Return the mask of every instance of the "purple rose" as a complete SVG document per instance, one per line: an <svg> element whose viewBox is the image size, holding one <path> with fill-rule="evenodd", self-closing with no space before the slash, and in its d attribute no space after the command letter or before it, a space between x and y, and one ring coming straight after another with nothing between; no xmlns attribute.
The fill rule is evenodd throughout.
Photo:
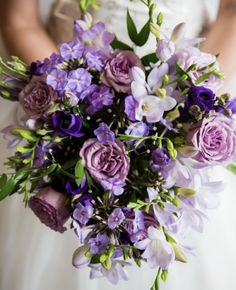
<svg viewBox="0 0 236 290"><path fill-rule="evenodd" d="M209 118L205 118L203 121L198 123L191 128L188 133L187 139L189 144L195 147L197 153L195 154L194 159L207 165L212 165L226 163L231 161L236 155L236 128L235 124L233 120L227 117L222 114L212 113Z"/></svg>
<svg viewBox="0 0 236 290"><path fill-rule="evenodd" d="M66 196L63 194L54 190L54 189L49 186L42 189L34 196L30 198L29 202L29 206L31 209L40 220L43 223L47 226L56 231L63 233L66 229L64 226L70 215L69 210L66 205Z"/></svg>
<svg viewBox="0 0 236 290"><path fill-rule="evenodd" d="M105 70L102 79L103 83L110 87L112 87L118 92L127 93L130 89L131 84L132 80L132 74L131 69L135 66L142 68L142 65L140 60L137 55L130 51L123 51L117 50L113 55L107 62L105 66Z"/></svg>
<svg viewBox="0 0 236 290"><path fill-rule="evenodd" d="M23 108L26 113L30 118L37 119L41 117L49 108L51 104L52 104L58 100L58 94L54 91L52 87L48 86L44 81L42 77L38 77L37 76L33 77L29 84L20 92L19 96L19 100Z"/></svg>
<svg viewBox="0 0 236 290"><path fill-rule="evenodd" d="M80 116L71 114L72 113L62 111L58 111L53 114L52 119L53 126L57 133L60 137L68 136L72 136L78 138L82 137L84 134L80 132L82 127L82 122Z"/></svg>
<svg viewBox="0 0 236 290"><path fill-rule="evenodd" d="M88 139L84 144L80 152L80 155L83 161L84 165L89 171L93 178L99 182L103 180L108 180L112 178L118 179L124 182L129 172L130 165L130 161L129 157L125 154L125 147L123 143L117 140L113 143L102 143L95 139Z"/></svg>
<svg viewBox="0 0 236 290"><path fill-rule="evenodd" d="M216 97L213 91L209 89L202 86L196 86L192 87L185 101L185 107L187 110L191 109L192 106L198 106L202 112L203 111L208 112L214 108L215 101L215 97Z"/></svg>

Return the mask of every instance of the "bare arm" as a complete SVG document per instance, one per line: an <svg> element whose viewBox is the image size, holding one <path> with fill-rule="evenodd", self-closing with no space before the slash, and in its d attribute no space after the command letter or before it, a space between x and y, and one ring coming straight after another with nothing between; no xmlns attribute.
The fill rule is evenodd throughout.
<svg viewBox="0 0 236 290"><path fill-rule="evenodd" d="M219 60L221 64L221 69L225 74L227 80L234 73L236 73L236 0L221 0L221 3L219 12L218 17L215 23L212 27L208 35L207 36L207 40L203 47L204 50L215 54L220 53Z"/></svg>
<svg viewBox="0 0 236 290"><path fill-rule="evenodd" d="M0 25L3 38L8 50L10 54L19 56L23 60L27 63L31 63L32 61L37 59L41 60L48 56L53 52L57 51L56 45L54 43L47 34L41 24L39 19L38 10L38 0L0 0Z"/></svg>

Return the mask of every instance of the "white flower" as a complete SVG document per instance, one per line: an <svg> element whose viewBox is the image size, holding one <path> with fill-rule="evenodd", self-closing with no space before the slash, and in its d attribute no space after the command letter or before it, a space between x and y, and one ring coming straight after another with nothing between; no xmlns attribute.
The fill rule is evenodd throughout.
<svg viewBox="0 0 236 290"><path fill-rule="evenodd" d="M142 257L147 260L147 262L150 268L155 268L160 267L163 269L167 269L169 265L173 262L175 257L173 248L172 247L166 240L165 236L164 236L163 232L159 231L158 229L151 226L151 227L148 228L148 237L145 239L134 244L136 245L134 246L141 250L144 250Z"/></svg>
<svg viewBox="0 0 236 290"><path fill-rule="evenodd" d="M104 268L103 268L101 264L92 264L89 266L91 269L90 275L90 279L95 279L105 277L113 284L117 284L119 281L120 280L128 280L128 276L124 268L126 266L131 264L128 263L123 261L115 260L114 260L113 259L111 268L108 270Z"/></svg>
<svg viewBox="0 0 236 290"><path fill-rule="evenodd" d="M91 259L85 256L86 253L89 249L91 247L87 244L80 247L74 252L73 257L72 263L74 267L75 267L79 269L83 268L89 265Z"/></svg>
<svg viewBox="0 0 236 290"><path fill-rule="evenodd" d="M145 116L148 122L153 123L160 121L165 111L168 111L174 108L177 103L175 99L168 96L161 96L158 90L162 84L162 77L168 73L168 65L165 63L158 67L154 67L150 73L148 77L146 83L146 78L144 72L140 68L136 67L132 68L133 80L131 85L131 89L133 97L135 98L138 103L138 107L136 110L136 119L141 121Z"/></svg>

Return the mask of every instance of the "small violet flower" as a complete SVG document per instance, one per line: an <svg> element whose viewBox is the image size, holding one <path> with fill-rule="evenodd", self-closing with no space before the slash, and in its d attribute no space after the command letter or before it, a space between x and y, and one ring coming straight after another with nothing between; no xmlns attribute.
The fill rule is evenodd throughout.
<svg viewBox="0 0 236 290"><path fill-rule="evenodd" d="M93 216L94 210L94 209L91 203L89 202L85 202L85 204L79 203L76 206L76 207L73 212L73 219L74 219L80 223L82 225L86 225L91 217Z"/></svg>
<svg viewBox="0 0 236 290"><path fill-rule="evenodd" d="M89 239L88 243L90 244L90 252L93 254L98 254L102 253L108 249L109 243L109 239L107 235L105 234L98 234L96 238Z"/></svg>
<svg viewBox="0 0 236 290"><path fill-rule="evenodd" d="M69 91L73 93L77 96L78 96L90 86L92 78L91 74L86 70L83 68L79 68L75 70L70 72L68 76L68 82L65 88L66 91Z"/></svg>
<svg viewBox="0 0 236 290"><path fill-rule="evenodd" d="M67 72L61 69L55 68L53 68L49 73L46 81L48 85L49 85L55 90L59 92L63 92L67 84L68 80L67 81L68 77Z"/></svg>
<svg viewBox="0 0 236 290"><path fill-rule="evenodd" d="M120 208L117 208L113 210L113 211L108 218L108 225L110 229L114 230L116 228L124 221L125 217L124 213L123 212Z"/></svg>
<svg viewBox="0 0 236 290"><path fill-rule="evenodd" d="M84 50L84 45L78 42L72 41L74 42L68 42L61 44L59 48L60 50L61 56L66 60L70 59L74 59L81 58L83 54Z"/></svg>
<svg viewBox="0 0 236 290"><path fill-rule="evenodd" d="M100 123L98 128L95 131L94 129L94 133L97 138L99 142L104 143L113 143L115 140L115 135L105 123Z"/></svg>
<svg viewBox="0 0 236 290"><path fill-rule="evenodd" d="M109 191L113 193L115 196L119 196L123 194L124 190L123 186L124 187L126 185L124 181L115 178L111 178L113 179L105 180L101 181L101 185L104 189Z"/></svg>

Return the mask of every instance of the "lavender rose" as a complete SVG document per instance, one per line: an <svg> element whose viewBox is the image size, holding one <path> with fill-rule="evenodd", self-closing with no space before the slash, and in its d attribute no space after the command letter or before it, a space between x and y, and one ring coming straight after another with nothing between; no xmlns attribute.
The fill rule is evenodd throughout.
<svg viewBox="0 0 236 290"><path fill-rule="evenodd" d="M236 155L236 126L233 120L227 117L222 114L212 113L209 118L204 119L203 121L198 123L189 130L187 138L189 144L195 147L196 151L197 152L193 158L198 161L204 163L212 165L226 163L230 162Z"/></svg>
<svg viewBox="0 0 236 290"><path fill-rule="evenodd" d="M123 143L117 140L113 143L101 143L96 139L88 139L84 144L80 152L80 155L83 161L84 165L89 171L93 178L99 182L113 178L120 179L118 180L124 181L129 171L130 165L130 161L129 157L125 154L125 148Z"/></svg>
<svg viewBox="0 0 236 290"><path fill-rule="evenodd" d="M137 55L130 51L123 51L117 50L113 55L107 62L105 66L105 71L102 78L103 83L110 87L112 87L118 92L126 93L129 91L132 80L132 75L131 71L132 67L137 66L141 68L142 68L142 65L140 60Z"/></svg>
<svg viewBox="0 0 236 290"><path fill-rule="evenodd" d="M47 226L56 231L63 233L66 229L64 226L70 215L69 210L66 205L66 196L63 194L54 190L54 189L49 186L42 189L34 196L30 198L29 202L29 206L35 214L40 220L43 223Z"/></svg>
<svg viewBox="0 0 236 290"><path fill-rule="evenodd" d="M38 119L39 118L49 109L50 105L58 100L58 95L53 89L53 88L47 85L42 77L34 76L36 77L33 77L29 84L20 92L19 96L19 100L24 110L28 116L34 119Z"/></svg>

